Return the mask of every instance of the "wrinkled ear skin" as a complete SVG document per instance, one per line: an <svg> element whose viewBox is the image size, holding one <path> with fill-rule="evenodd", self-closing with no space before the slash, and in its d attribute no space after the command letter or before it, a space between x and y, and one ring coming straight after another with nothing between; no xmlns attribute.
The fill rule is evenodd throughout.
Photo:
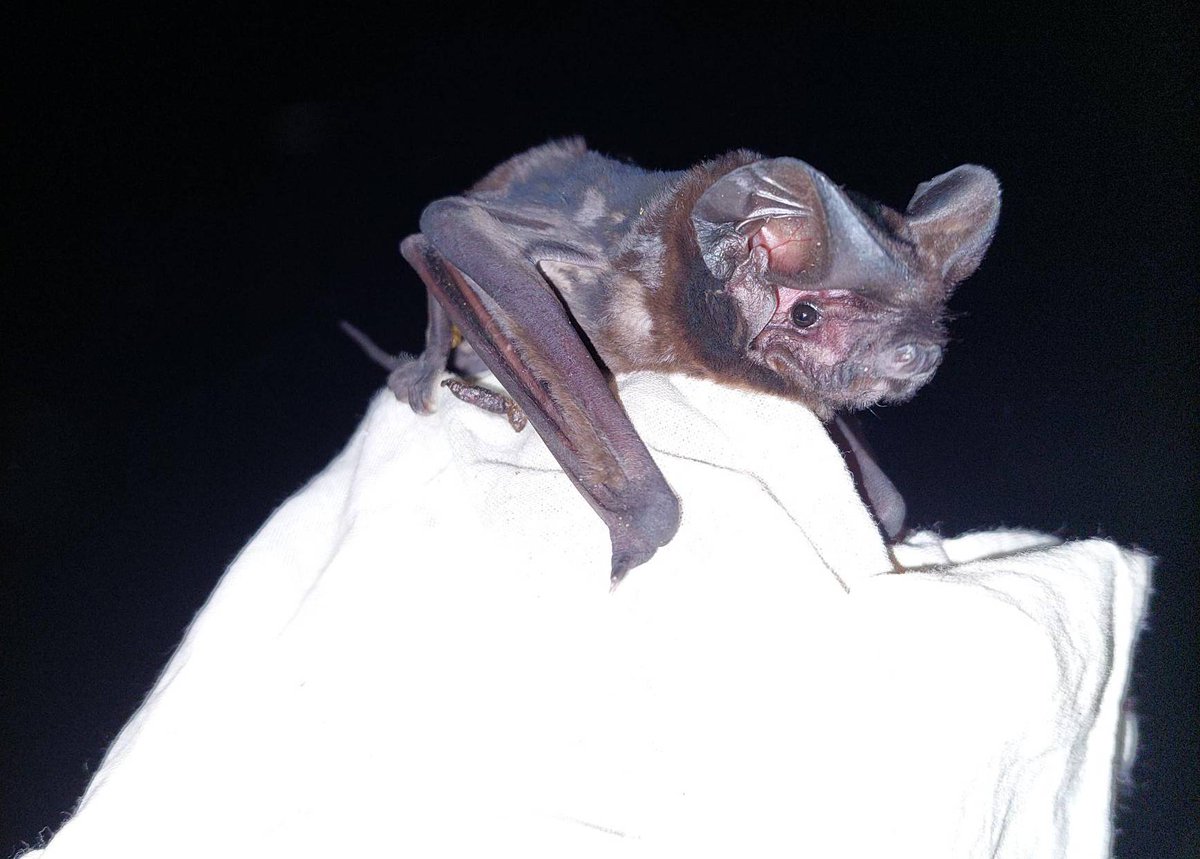
<svg viewBox="0 0 1200 859"><path fill-rule="evenodd" d="M787 273L809 282L820 282L834 255L854 259L865 270L887 268L886 242L867 223L873 219L859 209L852 197L807 164L791 157L759 160L738 168L719 178L698 200L692 212L692 222L701 255L709 271L719 280L730 280L748 257L747 241L767 224L791 219L807 222L820 245L808 255L805 266ZM978 165L963 165L919 185L902 220L902 229L916 248L924 268L939 277L946 289L968 278L980 264L995 231L1000 207L1000 184L992 172ZM887 231L901 225L892 221Z"/></svg>
<svg viewBox="0 0 1200 859"><path fill-rule="evenodd" d="M800 160L789 158L760 159L735 169L718 179L702 195L692 210L692 222L704 262L711 273L720 280L728 280L747 256L747 240L772 219L804 219L812 223L812 232L825 240L829 234L820 195L809 169ZM811 276L824 257L815 255L807 273Z"/></svg>
<svg viewBox="0 0 1200 859"><path fill-rule="evenodd" d="M991 171L976 165L963 165L919 185L906 210L906 221L911 237L928 264L941 273L944 285L949 288L970 276L978 267L992 239L999 215L1001 194L999 182Z"/></svg>

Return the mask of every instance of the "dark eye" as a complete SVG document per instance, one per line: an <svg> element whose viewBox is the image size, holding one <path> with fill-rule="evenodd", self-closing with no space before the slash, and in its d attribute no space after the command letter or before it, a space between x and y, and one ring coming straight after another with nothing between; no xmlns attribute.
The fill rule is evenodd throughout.
<svg viewBox="0 0 1200 859"><path fill-rule="evenodd" d="M820 313L815 307L810 304L804 303L798 303L791 309L791 319L795 326L802 329L810 327L818 321L820 317Z"/></svg>

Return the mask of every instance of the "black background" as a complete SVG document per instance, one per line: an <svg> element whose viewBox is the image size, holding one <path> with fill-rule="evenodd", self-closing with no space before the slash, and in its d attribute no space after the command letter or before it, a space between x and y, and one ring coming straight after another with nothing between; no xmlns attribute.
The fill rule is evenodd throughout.
<svg viewBox="0 0 1200 859"><path fill-rule="evenodd" d="M420 350L424 310L420 283L395 252L427 201L466 187L502 158L552 137L582 133L597 150L670 170L739 146L803 158L850 187L901 208L917 183L964 161L990 165L1005 184L1000 230L983 268L952 300L954 341L939 375L911 404L866 415L870 437L918 522L952 532L1002 525L1034 527L1068 536L1106 536L1160 556L1152 614L1140 644L1133 688L1144 743L1132 786L1120 803L1118 856L1200 856L1196 515L1197 302L1196 17L1183 6L1127 2L1084 14L894 6L887 11L753 4L698 21L695 13L568 12L526 6L522 12L400 9L387 21L292 13L276 19L241 12L54 15L11 23L5 90L14 105L3 121L8 222L0 328L1 715L0 856L58 825L228 562L273 509L329 461L351 433L383 374L337 331L336 320L353 319L394 349Z"/></svg>

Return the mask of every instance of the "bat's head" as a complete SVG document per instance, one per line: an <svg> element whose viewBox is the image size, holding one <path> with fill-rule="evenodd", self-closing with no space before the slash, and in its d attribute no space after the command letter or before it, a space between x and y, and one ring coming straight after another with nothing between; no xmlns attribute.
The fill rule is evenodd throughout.
<svg viewBox="0 0 1200 859"><path fill-rule="evenodd" d="M945 345L944 309L952 289L977 268L993 235L999 211L1000 189L994 174L984 168L966 164L920 185L903 214L839 188L820 172L793 158L754 161L723 176L704 192L692 210L692 222L706 269L720 282L740 318L738 328L747 337L746 358L777 376L783 389L824 411L906 400L933 376Z"/></svg>

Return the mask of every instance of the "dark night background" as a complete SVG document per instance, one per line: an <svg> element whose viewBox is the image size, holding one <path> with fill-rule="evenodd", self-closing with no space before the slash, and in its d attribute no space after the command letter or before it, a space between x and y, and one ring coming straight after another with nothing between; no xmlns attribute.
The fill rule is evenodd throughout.
<svg viewBox="0 0 1200 859"><path fill-rule="evenodd" d="M439 10L441 21L328 18L155 14L10 21L5 119L7 239L0 316L0 691L0 856L59 824L227 564L274 508L324 466L347 440L383 376L336 328L337 319L353 319L394 349L420 350L424 311L422 290L395 250L427 201L466 187L502 158L552 137L581 133L600 151L670 170L739 146L803 158L850 187L901 208L919 182L965 161L990 165L1005 184L1000 230L983 268L953 299L955 341L938 376L911 404L865 416L872 441L918 522L950 533L1008 524L1141 546L1160 557L1150 621L1138 651L1133 690L1141 721L1142 755L1120 806L1118 856L1200 856L1196 455L1197 333L1196 11L1191 6L1123 2L1086 15L906 7L875 13L751 5L698 23L693 14L561 20L562 13Z"/></svg>

